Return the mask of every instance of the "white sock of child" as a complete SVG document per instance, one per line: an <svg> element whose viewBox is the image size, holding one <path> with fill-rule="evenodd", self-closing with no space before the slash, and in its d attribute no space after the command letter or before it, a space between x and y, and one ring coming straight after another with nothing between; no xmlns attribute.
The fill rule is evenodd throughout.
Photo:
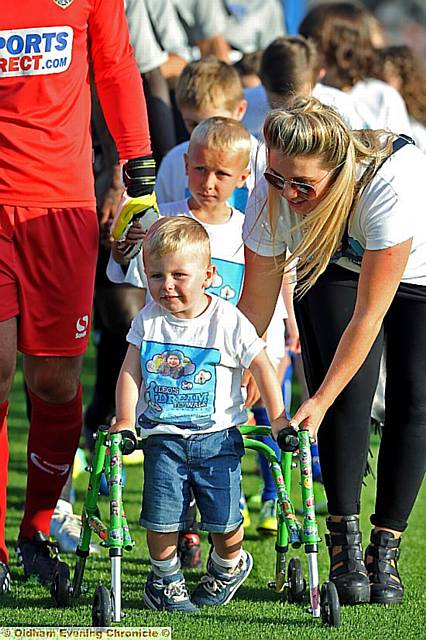
<svg viewBox="0 0 426 640"><path fill-rule="evenodd" d="M176 553L174 556L166 560L156 560L150 557L150 561L152 569L156 576L163 578L174 574L180 571L181 565L180 561Z"/></svg>
<svg viewBox="0 0 426 640"><path fill-rule="evenodd" d="M224 573L231 573L237 566L241 558L242 552L242 548L239 554L236 558L230 559L224 559L220 557L214 548L211 554L211 559L215 567L219 572Z"/></svg>

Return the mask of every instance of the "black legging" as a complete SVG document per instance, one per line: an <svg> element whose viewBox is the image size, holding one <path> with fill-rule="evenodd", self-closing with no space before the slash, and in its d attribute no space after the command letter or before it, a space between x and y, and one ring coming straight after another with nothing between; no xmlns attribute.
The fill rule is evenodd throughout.
<svg viewBox="0 0 426 640"><path fill-rule="evenodd" d="M371 406L377 382L384 337L387 347L386 414L378 461L376 506L370 521L376 525L403 531L425 474L426 458L426 286L401 284L384 320L382 328L364 364L327 412L318 434L321 465L329 512L336 515L349 515L359 513L362 482L368 454ZM352 315L356 299L358 275L337 265L331 265L304 297L296 303L296 314L299 326L306 378L311 396L322 382L335 353L338 342Z"/></svg>

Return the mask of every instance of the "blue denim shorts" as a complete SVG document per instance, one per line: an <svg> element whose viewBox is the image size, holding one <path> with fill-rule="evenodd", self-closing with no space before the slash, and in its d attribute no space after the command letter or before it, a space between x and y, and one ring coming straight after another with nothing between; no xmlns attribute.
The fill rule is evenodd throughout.
<svg viewBox="0 0 426 640"><path fill-rule="evenodd" d="M244 452L242 437L237 427L214 433L184 437L177 435L151 435L144 442L144 483L142 509L140 521L141 525L152 531L163 532L179 531L185 529L185 517L190 501L192 488L201 517L200 528L213 533L224 533L235 530L243 522L239 506L241 486L241 469L240 462Z"/></svg>

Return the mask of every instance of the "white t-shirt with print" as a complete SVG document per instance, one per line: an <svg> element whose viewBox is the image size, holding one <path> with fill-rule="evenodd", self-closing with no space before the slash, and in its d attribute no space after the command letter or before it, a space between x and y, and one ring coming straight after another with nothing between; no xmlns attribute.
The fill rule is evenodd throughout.
<svg viewBox="0 0 426 640"><path fill-rule="evenodd" d="M242 288L244 276L244 255L243 232L244 214L233 208L229 220L222 224L213 225L202 222L196 218L189 208L187 199L176 203L164 203L159 205L160 215L168 217L175 217L181 215L193 218L202 224L206 230L210 239L212 262L216 267L216 275L211 286L208 291L234 304L238 302ZM279 296L276 308L267 333L267 352L273 362L279 361L285 354L285 341L283 320L288 316L281 296ZM111 254L106 273L110 280L116 283L124 283L147 289L147 282L141 252L131 261L125 274L120 265L114 261Z"/></svg>
<svg viewBox="0 0 426 640"><path fill-rule="evenodd" d="M166 154L161 163L156 179L155 192L159 203L177 202L189 197L191 195L188 186L188 178L185 172L184 154L188 152L189 141L185 141L172 149ZM265 147L259 145L258 141L251 135L251 140L250 173L243 187L235 189L229 201L230 205L244 212L248 197L255 185L256 177L262 175L266 165Z"/></svg>
<svg viewBox="0 0 426 640"><path fill-rule="evenodd" d="M419 187L426 178L426 156L413 145L406 145L387 159L364 191L349 223L349 243L352 250L358 257L358 261L352 261L347 258L341 258L337 263L354 271L361 270L358 262L362 257L364 250L378 250L393 246L413 237L411 252L402 278L403 282L426 286L426 219L425 200L419 197ZM267 199L268 187L264 178L251 195L246 212L243 233L245 245L258 254L266 256L281 255L288 249L292 252L301 239L300 231L293 229L300 219L300 215L290 209L286 200L281 197L279 215L276 226L275 237L273 237L266 208L260 213L262 204Z"/></svg>
<svg viewBox="0 0 426 640"><path fill-rule="evenodd" d="M152 301L144 307L134 319L127 337L128 342L140 349L142 379L136 417L141 429L142 439L160 433L177 434L184 436L220 431L244 423L247 417L241 388L242 372L265 347L265 343L257 335L254 327L236 307L212 294L209 306L200 316L190 319L177 318Z"/></svg>

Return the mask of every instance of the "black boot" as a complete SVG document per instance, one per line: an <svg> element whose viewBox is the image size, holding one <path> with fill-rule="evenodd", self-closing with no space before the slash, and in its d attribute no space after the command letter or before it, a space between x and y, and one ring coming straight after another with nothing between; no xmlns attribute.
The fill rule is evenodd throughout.
<svg viewBox="0 0 426 640"><path fill-rule="evenodd" d="M367 572L363 560L361 545L362 536L359 530L359 520L357 515L343 516L339 523L327 518L327 525L329 532L325 537L330 557L330 580L335 584L339 597L340 603L351 605L370 602L370 587ZM341 551L333 554L334 547L341 547Z"/></svg>
<svg viewBox="0 0 426 640"><path fill-rule="evenodd" d="M366 550L366 566L368 573L370 582L371 596L370 600L372 603L389 604L398 604L402 602L404 590L397 568L397 563L400 553L400 538L395 538L392 532L381 530L377 532L372 531L369 545Z"/></svg>

